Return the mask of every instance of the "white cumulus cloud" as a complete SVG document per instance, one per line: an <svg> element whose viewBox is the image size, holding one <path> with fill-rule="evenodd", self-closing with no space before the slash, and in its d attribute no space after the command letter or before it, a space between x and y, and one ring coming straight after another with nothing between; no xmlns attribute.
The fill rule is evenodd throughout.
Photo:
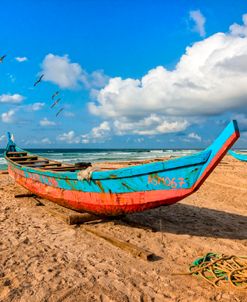
<svg viewBox="0 0 247 302"><path fill-rule="evenodd" d="M206 115L219 115L228 112L237 112L247 108L247 30L247 15L243 16L243 25L233 25L227 33L217 33L188 47L173 70L168 70L163 66L158 66L139 79L115 77L110 79L108 84L94 95L96 100L88 103L89 112L114 122L117 131L125 133L129 130L133 133L139 134L166 133L171 130L178 131L184 130L192 121ZM152 121L152 127L145 126Z"/></svg>
<svg viewBox="0 0 247 302"><path fill-rule="evenodd" d="M107 84L108 78L102 70L98 70L91 73L87 73L80 65L79 63L72 63L68 55L60 56L56 55L49 53L51 54L46 55L42 63L42 69L41 73L44 74L44 80L52 82L57 85L61 88L74 88L79 87L82 83L87 89L96 88L100 88Z"/></svg>
<svg viewBox="0 0 247 302"><path fill-rule="evenodd" d="M46 117L39 121L40 126L45 127L55 126L57 124L53 121L48 120Z"/></svg>
<svg viewBox="0 0 247 302"><path fill-rule="evenodd" d="M91 89L94 91L95 91L95 89L104 87L108 82L109 81L109 77L106 75L105 75L103 70L95 70L97 71L93 71L91 74L84 71L80 79L86 88Z"/></svg>
<svg viewBox="0 0 247 302"><path fill-rule="evenodd" d="M38 111L42 109L43 109L43 108L45 105L45 103L38 102L25 106L25 109L28 111Z"/></svg>
<svg viewBox="0 0 247 302"><path fill-rule="evenodd" d="M4 103L15 104L21 103L24 99L24 96L23 96L19 94L4 94L0 95L0 103Z"/></svg>
<svg viewBox="0 0 247 302"><path fill-rule="evenodd" d="M1 114L1 118L2 122L7 123L13 123L14 121L15 114L15 110L8 110L10 111Z"/></svg>
<svg viewBox="0 0 247 302"><path fill-rule="evenodd" d="M194 30L199 33L200 36L203 37L206 35L205 29L205 25L206 19L203 15L200 10L193 10L195 11L190 11L189 16L190 14L190 17L194 22L195 23Z"/></svg>
<svg viewBox="0 0 247 302"><path fill-rule="evenodd" d="M144 118L137 121L131 121L126 118L121 118L114 121L114 129L115 133L119 135L123 135L133 133L131 134L146 135L154 135L168 133L172 133L181 131L185 130L188 126L189 122L185 120L179 118L179 120L169 120L169 122L165 116L160 116L156 114L152 114L149 116Z"/></svg>
<svg viewBox="0 0 247 302"><path fill-rule="evenodd" d="M77 86L79 80L82 73L82 69L80 65L77 63L71 63L69 58L68 55L63 56L59 56L51 54L47 54L42 63L42 74L45 74L44 80L46 81L50 81L58 85L59 87L64 88L73 88Z"/></svg>
<svg viewBox="0 0 247 302"><path fill-rule="evenodd" d="M51 140L48 138L43 138L42 140L41 138L41 143L46 145L50 145L51 144Z"/></svg>
<svg viewBox="0 0 247 302"><path fill-rule="evenodd" d="M26 57L15 57L16 61L21 62L19 63L27 61L29 59Z"/></svg>
<svg viewBox="0 0 247 302"><path fill-rule="evenodd" d="M109 139L110 131L111 133L111 128L109 122L105 121L100 124L100 125L93 128L91 130L89 133L81 135L83 144L84 143L86 143L93 142L91 143L103 142Z"/></svg>
<svg viewBox="0 0 247 302"><path fill-rule="evenodd" d="M234 24L230 26L231 33L234 35L239 36L246 37L247 35L247 14L244 14L242 17L243 22L244 26L234 23Z"/></svg>
<svg viewBox="0 0 247 302"><path fill-rule="evenodd" d="M78 135L77 137L75 133L72 129L71 131L62 134L57 137L57 140L60 141L64 142L68 144L72 144L73 143L77 144L81 142L81 139Z"/></svg>
<svg viewBox="0 0 247 302"><path fill-rule="evenodd" d="M197 133L193 132L188 134L188 138L191 139L199 141L202 141L201 135L200 137Z"/></svg>
<svg viewBox="0 0 247 302"><path fill-rule="evenodd" d="M92 128L90 132L83 134L78 135L72 130L66 133L66 132L62 134L58 135L57 140L69 144L77 144L81 143L85 144L92 143L100 143L104 142L110 138L110 134L111 130L110 124L108 122L104 121L98 126Z"/></svg>

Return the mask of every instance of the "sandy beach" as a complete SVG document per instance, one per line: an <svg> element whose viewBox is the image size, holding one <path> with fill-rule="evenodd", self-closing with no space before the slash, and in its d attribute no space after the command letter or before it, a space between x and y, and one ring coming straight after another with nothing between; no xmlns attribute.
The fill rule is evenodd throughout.
<svg viewBox="0 0 247 302"><path fill-rule="evenodd" d="M172 273L186 272L191 262L196 258L210 251L218 253L241 255L247 255L247 164L226 156L197 193L174 205L128 216L128 222L119 220L98 223L94 225L95 228L122 240L132 243L157 255L155 261L147 261L134 257L130 254L85 231L83 226L71 226L47 213L42 206L36 206L31 198L15 199L14 194L27 192L15 183L8 175L0 175L0 301L42 302L49 301L111 301L124 302L175 301L179 302L192 301L246 301L247 293L225 285L217 290L205 281L195 276L179 276Z"/></svg>

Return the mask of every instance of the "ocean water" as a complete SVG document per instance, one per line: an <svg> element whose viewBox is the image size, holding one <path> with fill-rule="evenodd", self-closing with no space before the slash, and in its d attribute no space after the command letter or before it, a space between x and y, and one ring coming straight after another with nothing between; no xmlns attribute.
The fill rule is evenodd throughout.
<svg viewBox="0 0 247 302"><path fill-rule="evenodd" d="M189 155L197 152L200 150L196 150L174 149L175 150L167 149L105 149L30 149L29 151L33 153L49 159L68 163L85 162L116 161L140 160L145 159L155 158L168 156L172 156L179 157ZM0 171L7 168L5 159L3 157L3 152L5 151L0 149Z"/></svg>

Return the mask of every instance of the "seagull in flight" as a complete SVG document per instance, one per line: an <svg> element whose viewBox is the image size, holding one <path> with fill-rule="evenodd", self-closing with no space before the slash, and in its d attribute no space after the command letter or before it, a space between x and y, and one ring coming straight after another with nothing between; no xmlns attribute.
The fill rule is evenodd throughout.
<svg viewBox="0 0 247 302"><path fill-rule="evenodd" d="M44 74L42 74L39 78L34 84L33 86L35 87L37 85L41 82L43 77L44 77Z"/></svg>
<svg viewBox="0 0 247 302"><path fill-rule="evenodd" d="M7 55L4 55L0 57L0 63L3 63L3 61Z"/></svg>
<svg viewBox="0 0 247 302"><path fill-rule="evenodd" d="M61 91L56 91L52 96L52 100L54 100L54 99L60 92Z"/></svg>
<svg viewBox="0 0 247 302"><path fill-rule="evenodd" d="M58 98L51 106L50 108L52 108L58 104L61 99L62 98Z"/></svg>
<svg viewBox="0 0 247 302"><path fill-rule="evenodd" d="M65 109L63 108L62 108L57 112L56 117L58 117L58 115Z"/></svg>

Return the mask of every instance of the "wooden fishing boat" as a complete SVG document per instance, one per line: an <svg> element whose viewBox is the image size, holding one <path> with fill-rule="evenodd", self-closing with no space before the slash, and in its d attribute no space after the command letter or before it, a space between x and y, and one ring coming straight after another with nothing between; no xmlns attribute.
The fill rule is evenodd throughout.
<svg viewBox="0 0 247 302"><path fill-rule="evenodd" d="M66 207L76 210L80 212L85 211L103 215L107 215L111 216L134 212L142 211L164 205L169 205L175 203L196 191L202 184L223 157L232 146L239 136L239 131L236 121L232 121L210 147L203 151L193 155L170 160L162 160L145 163L134 164L131 162L125 163L125 167L118 168L109 163L101 164L101 166L97 166L90 167L90 163L82 163L73 165L60 163L32 154L17 147L9 135L9 141L5 153L5 159L7 160L9 173L15 180L19 184L38 196L45 198ZM86 177L87 171L91 171L90 177Z"/></svg>
<svg viewBox="0 0 247 302"><path fill-rule="evenodd" d="M228 153L235 158L241 161L246 161L247 163L247 152L245 153L233 152L235 151L230 150Z"/></svg>

